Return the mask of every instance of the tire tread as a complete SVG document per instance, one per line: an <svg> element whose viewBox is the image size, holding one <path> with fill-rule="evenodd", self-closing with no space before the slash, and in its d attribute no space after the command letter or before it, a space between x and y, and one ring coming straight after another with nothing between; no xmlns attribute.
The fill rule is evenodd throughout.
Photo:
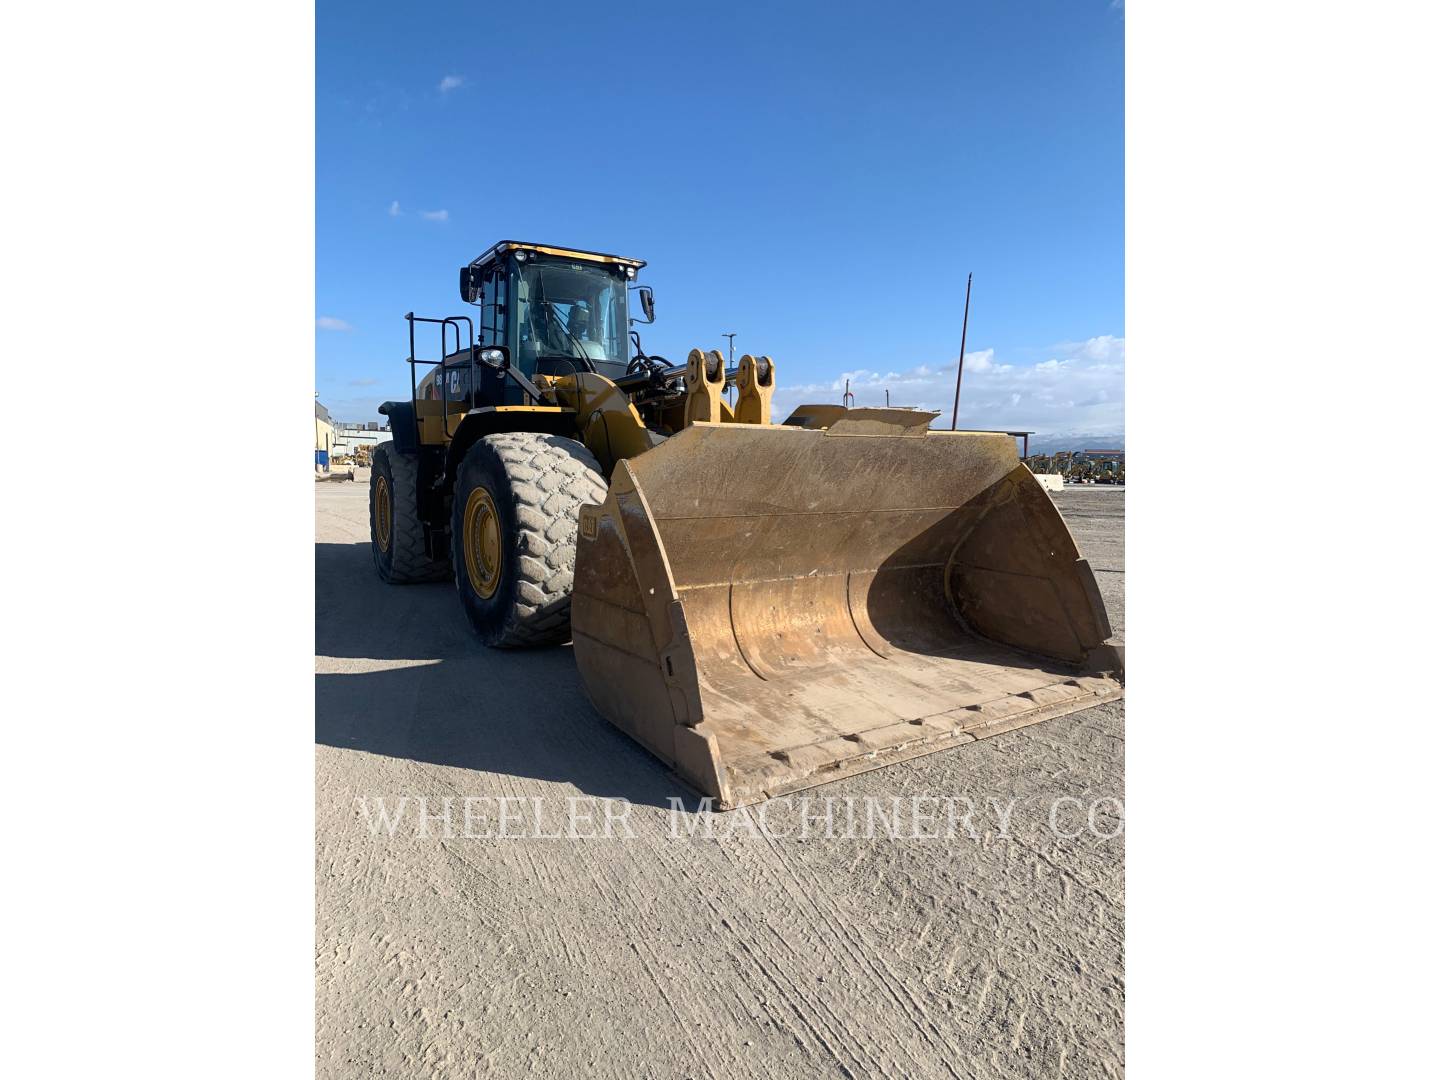
<svg viewBox="0 0 1440 1080"><path fill-rule="evenodd" d="M452 578L450 560L435 560L426 552L424 527L418 516L418 457L394 450L392 443L384 442L376 448L372 471L370 494L370 508L372 527L372 545L379 575L388 582L402 584L443 581ZM379 548L374 538L374 511L375 489L381 470L382 456L388 469L391 486L391 534L390 566L388 571L381 565Z"/></svg>
<svg viewBox="0 0 1440 1080"><path fill-rule="evenodd" d="M483 440L505 471L519 536L509 553L516 561L516 584L514 601L499 639L492 643L498 647L527 647L564 643L570 636L570 594L573 582L580 505L604 503L608 488L598 462L582 443L555 435L527 432L509 432L486 436ZM458 559L453 559L457 587L465 588ZM469 454L461 469L462 475L470 462Z"/></svg>

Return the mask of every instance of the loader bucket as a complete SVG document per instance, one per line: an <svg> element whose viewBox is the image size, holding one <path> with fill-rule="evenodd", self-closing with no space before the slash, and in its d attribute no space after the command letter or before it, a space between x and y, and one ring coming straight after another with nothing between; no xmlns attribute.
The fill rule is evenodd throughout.
<svg viewBox="0 0 1440 1080"><path fill-rule="evenodd" d="M929 413L857 409L827 420L828 428L696 423L644 454L617 463L605 504L582 508L572 605L573 648L587 693L598 711L669 764L688 783L726 810L954 746L1120 697L1123 673L1095 580L1054 505L1003 434L928 431Z"/></svg>

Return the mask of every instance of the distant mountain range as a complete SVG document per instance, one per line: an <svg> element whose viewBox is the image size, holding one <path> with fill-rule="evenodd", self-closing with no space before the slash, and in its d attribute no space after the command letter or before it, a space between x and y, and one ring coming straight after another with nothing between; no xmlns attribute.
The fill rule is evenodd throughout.
<svg viewBox="0 0 1440 1080"><path fill-rule="evenodd" d="M1029 438L1029 451L1031 455L1042 454L1051 454L1064 451L1099 450L1125 449L1125 438L1123 432L1115 434L1080 434L1068 433L1050 434L1038 433Z"/></svg>

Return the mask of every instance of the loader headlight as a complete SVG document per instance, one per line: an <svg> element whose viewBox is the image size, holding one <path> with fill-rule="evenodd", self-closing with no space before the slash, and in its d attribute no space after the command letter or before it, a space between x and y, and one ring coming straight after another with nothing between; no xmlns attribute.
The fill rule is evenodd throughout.
<svg viewBox="0 0 1440 1080"><path fill-rule="evenodd" d="M633 280L636 276L636 269L633 267L627 267L625 272L628 279Z"/></svg>
<svg viewBox="0 0 1440 1080"><path fill-rule="evenodd" d="M515 253L515 258L517 262L525 262L529 256L528 252L521 250L517 250Z"/></svg>
<svg viewBox="0 0 1440 1080"><path fill-rule="evenodd" d="M504 350L493 348L481 350L479 356L481 361L485 363L497 366L504 362L505 355Z"/></svg>

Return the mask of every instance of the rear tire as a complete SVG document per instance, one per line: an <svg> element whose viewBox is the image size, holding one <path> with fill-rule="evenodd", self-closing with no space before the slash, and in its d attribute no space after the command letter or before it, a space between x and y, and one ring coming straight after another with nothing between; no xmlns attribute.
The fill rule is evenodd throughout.
<svg viewBox="0 0 1440 1080"><path fill-rule="evenodd" d="M605 501L607 485L596 458L579 442L558 436L526 432L508 432L484 437L467 452L458 473L453 497L451 532L455 582L471 626L485 644L495 647L520 647L562 643L569 639L569 619L580 505Z"/></svg>
<svg viewBox="0 0 1440 1080"><path fill-rule="evenodd" d="M399 584L441 581L451 577L448 560L433 560L426 551L424 528L418 514L418 457L397 451L390 441L378 445L373 453L370 487L370 517L372 553L377 573L385 582Z"/></svg>

